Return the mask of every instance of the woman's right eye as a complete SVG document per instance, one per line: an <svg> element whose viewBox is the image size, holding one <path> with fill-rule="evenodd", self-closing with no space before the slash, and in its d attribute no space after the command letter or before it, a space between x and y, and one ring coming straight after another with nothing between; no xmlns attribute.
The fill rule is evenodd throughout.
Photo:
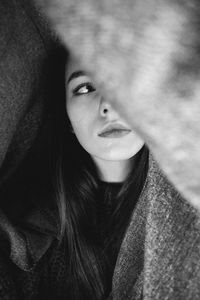
<svg viewBox="0 0 200 300"><path fill-rule="evenodd" d="M96 91L95 87L91 84L93 83L88 82L86 83L82 83L75 87L72 91L73 95L76 96L85 95L93 92Z"/></svg>

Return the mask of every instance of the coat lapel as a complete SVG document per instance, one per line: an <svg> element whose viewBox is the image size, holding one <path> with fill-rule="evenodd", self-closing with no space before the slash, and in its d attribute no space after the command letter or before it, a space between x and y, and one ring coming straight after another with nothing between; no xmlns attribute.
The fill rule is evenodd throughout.
<svg viewBox="0 0 200 300"><path fill-rule="evenodd" d="M138 201L132 215L131 220L122 243L119 253L115 269L113 279L113 287L111 297L113 299L139 299L141 294L142 286L143 271L144 261L144 250L146 230L145 225L146 227L147 207L146 202L148 195L149 185L149 181L151 169L149 168L144 186Z"/></svg>
<svg viewBox="0 0 200 300"><path fill-rule="evenodd" d="M159 188L151 189L148 210L146 226L144 277L143 289L144 299L192 299L200 299L200 274L199 270L200 266L200 238L199 217L197 211L188 204L172 186L167 180L161 172L157 169L158 171L154 172L154 186Z"/></svg>
<svg viewBox="0 0 200 300"><path fill-rule="evenodd" d="M200 288L199 284L200 280L199 270L200 266L200 221L197 213L180 195L167 180L150 153L149 160L149 168L146 181L136 207L134 211L128 228L121 246L117 261L113 279L113 288L111 298L116 300L131 299L200 299Z"/></svg>

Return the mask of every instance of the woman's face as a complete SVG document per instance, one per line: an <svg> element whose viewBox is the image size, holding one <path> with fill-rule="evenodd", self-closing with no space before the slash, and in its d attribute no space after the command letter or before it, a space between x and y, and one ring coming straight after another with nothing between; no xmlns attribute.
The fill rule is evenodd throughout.
<svg viewBox="0 0 200 300"><path fill-rule="evenodd" d="M144 144L143 140L130 128L126 122L114 108L102 97L101 92L96 87L93 81L80 67L76 62L72 60L67 64L66 75L66 110L74 132L79 142L82 146L91 156L95 160L94 158L112 161L116 161L127 160L134 156L142 147Z"/></svg>

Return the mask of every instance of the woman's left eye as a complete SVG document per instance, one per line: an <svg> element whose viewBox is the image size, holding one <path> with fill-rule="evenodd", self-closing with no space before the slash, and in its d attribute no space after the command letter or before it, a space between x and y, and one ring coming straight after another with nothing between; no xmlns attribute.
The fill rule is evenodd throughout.
<svg viewBox="0 0 200 300"><path fill-rule="evenodd" d="M93 92L97 90L95 88L91 83L87 82L89 83L84 83L80 84L72 90L73 95L77 96L82 95L88 94Z"/></svg>

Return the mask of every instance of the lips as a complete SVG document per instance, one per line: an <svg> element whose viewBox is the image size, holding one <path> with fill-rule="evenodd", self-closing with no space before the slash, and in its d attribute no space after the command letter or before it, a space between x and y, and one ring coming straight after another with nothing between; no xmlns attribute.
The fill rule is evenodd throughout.
<svg viewBox="0 0 200 300"><path fill-rule="evenodd" d="M98 136L103 137L121 137L131 132L131 130L120 124L110 124L106 126L98 135Z"/></svg>

